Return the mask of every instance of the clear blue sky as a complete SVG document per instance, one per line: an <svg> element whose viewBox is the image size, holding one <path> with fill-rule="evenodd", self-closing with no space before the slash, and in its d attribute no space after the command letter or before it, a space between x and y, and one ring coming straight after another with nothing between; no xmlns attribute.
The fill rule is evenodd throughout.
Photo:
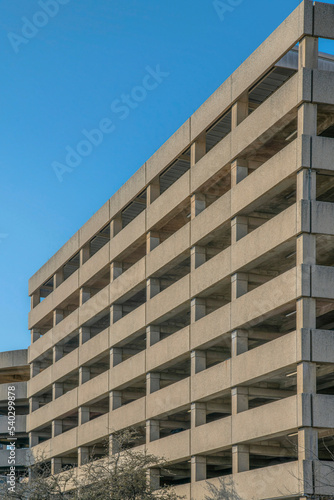
<svg viewBox="0 0 334 500"><path fill-rule="evenodd" d="M0 166L1 172L0 195L0 308L1 318L0 351L27 347L30 341L26 318L30 307L27 291L28 278L69 239L102 204L134 173L231 73L284 19L300 2L296 0L282 0L278 2L259 0L225 1L236 6L220 20L211 0L58 0L59 13L40 15L41 7L37 0L3 0L0 5L1 47L0 110ZM74 147L83 139L82 130L94 129L103 118L113 118L115 129L71 172L65 172L60 183L51 164L56 161L64 164L67 146ZM169 75L134 108L124 120L110 110L111 103L142 83L149 65L153 70L157 65ZM37 31L28 23L33 19L40 26Z"/></svg>

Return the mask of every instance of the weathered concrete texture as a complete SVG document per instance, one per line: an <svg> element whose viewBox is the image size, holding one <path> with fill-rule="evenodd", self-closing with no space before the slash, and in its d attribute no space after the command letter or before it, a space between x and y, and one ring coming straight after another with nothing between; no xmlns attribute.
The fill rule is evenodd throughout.
<svg viewBox="0 0 334 500"><path fill-rule="evenodd" d="M173 477L166 477L161 470L161 482L169 481L186 499L203 500L206 481L231 480L243 500L288 499L315 494L334 494L334 488L322 480L327 473L334 432L334 337L333 333L334 307L334 227L333 124L334 56L318 53L318 36L334 37L331 20L334 7L305 0L291 15L87 223L75 236L29 280L32 307L29 317L32 341L28 355L31 375L27 392L30 403L27 428L33 452L50 458L55 473L64 464L82 465L84 456L117 431L133 425L142 435L137 447L167 458Z"/></svg>

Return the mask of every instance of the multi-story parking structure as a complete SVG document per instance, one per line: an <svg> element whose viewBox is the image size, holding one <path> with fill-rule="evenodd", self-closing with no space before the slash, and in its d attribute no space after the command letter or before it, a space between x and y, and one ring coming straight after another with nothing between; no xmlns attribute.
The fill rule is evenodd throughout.
<svg viewBox="0 0 334 500"><path fill-rule="evenodd" d="M207 479L217 483L220 476L232 480L242 499L302 498L314 492L325 495L334 493L330 473L334 431L334 124L334 57L318 52L318 38L334 39L334 6L305 0L270 36L80 230L31 278L28 289L33 301L28 323L33 335L29 353L32 377L28 386L30 405L28 428L33 452L50 460L55 473L68 463L82 465L93 448L99 457L100 444L114 432L132 426L138 429L149 452L168 458L174 477L153 469L151 476L155 485L170 483L187 498L203 499Z"/></svg>
<svg viewBox="0 0 334 500"><path fill-rule="evenodd" d="M15 468L16 480L21 475L26 475L26 468L29 463L29 438L26 429L26 419L29 412L29 402L27 396L27 384L30 374L30 370L27 358L27 350L0 352L0 477L6 479L10 466L8 462L12 437L16 437L15 456ZM15 419L13 422L13 415L9 414L8 407L8 395L15 398ZM14 426L14 436L9 435L13 428L12 423Z"/></svg>

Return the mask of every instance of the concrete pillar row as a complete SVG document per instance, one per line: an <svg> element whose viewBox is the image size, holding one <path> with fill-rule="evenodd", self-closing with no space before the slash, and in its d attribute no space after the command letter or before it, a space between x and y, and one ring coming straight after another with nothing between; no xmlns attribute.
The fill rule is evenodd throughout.
<svg viewBox="0 0 334 500"><path fill-rule="evenodd" d="M62 461L61 457L51 458L51 474L57 474L61 472L62 470Z"/></svg>
<svg viewBox="0 0 334 500"><path fill-rule="evenodd" d="M89 461L90 458L89 449L88 447L79 447L78 450L78 466L81 466L85 464Z"/></svg>
<svg viewBox="0 0 334 500"><path fill-rule="evenodd" d="M79 330L79 344L80 346L87 342L91 337L91 334L90 327L80 327Z"/></svg>
<svg viewBox="0 0 334 500"><path fill-rule="evenodd" d="M36 376L40 373L40 369L41 367L39 362L35 361L31 363L30 364L30 377L32 378Z"/></svg>
<svg viewBox="0 0 334 500"><path fill-rule="evenodd" d="M193 271L197 268L199 267L206 262L206 247L197 245L194 245L196 246L191 247L190 255L191 259L191 271Z"/></svg>
<svg viewBox="0 0 334 500"><path fill-rule="evenodd" d="M190 163L192 168L206 153L206 132L203 132L203 133L199 135L195 141L191 144L190 155L191 159Z"/></svg>
<svg viewBox="0 0 334 500"><path fill-rule="evenodd" d="M206 300L201 298L196 297L191 300L191 323L193 323L197 321L206 315Z"/></svg>
<svg viewBox="0 0 334 500"><path fill-rule="evenodd" d="M35 308L40 302L40 290L38 290L32 294L31 297L31 309Z"/></svg>
<svg viewBox="0 0 334 500"><path fill-rule="evenodd" d="M147 471L147 481L148 481L150 485L152 490L158 490L160 487L160 470L155 468L152 468Z"/></svg>
<svg viewBox="0 0 334 500"><path fill-rule="evenodd" d="M88 407L79 407L78 410L78 424L79 426L84 424L85 423L89 422L90 418L90 408Z"/></svg>
<svg viewBox="0 0 334 500"><path fill-rule="evenodd" d="M37 341L41 336L40 330L38 329L31 329L31 343L33 343Z"/></svg>
<svg viewBox="0 0 334 500"><path fill-rule="evenodd" d="M53 348L53 363L55 363L60 360L63 356L64 354L64 350L63 345L55 345Z"/></svg>
<svg viewBox="0 0 334 500"><path fill-rule="evenodd" d="M191 376L192 376L206 369L207 364L207 360L206 351L195 350L191 352Z"/></svg>
<svg viewBox="0 0 334 500"><path fill-rule="evenodd" d="M232 466L233 474L235 474L241 472L248 471L250 467L249 452L249 446L247 445L237 445L232 447Z"/></svg>
<svg viewBox="0 0 334 500"><path fill-rule="evenodd" d="M88 261L91 255L90 248L90 244L89 242L83 246L80 250L79 257L80 266L81 266L87 261Z"/></svg>
<svg viewBox="0 0 334 500"><path fill-rule="evenodd" d="M233 301L240 297L248 292L248 274L246 273L237 273L231 276L231 300Z"/></svg>
<svg viewBox="0 0 334 500"><path fill-rule="evenodd" d="M207 460L205 456L192 456L191 459L191 482L195 482L205 480L207 479Z"/></svg>
<svg viewBox="0 0 334 500"><path fill-rule="evenodd" d="M160 373L159 373L150 372L146 374L146 394L148 395L159 390L160 390L161 384L161 377Z"/></svg>
<svg viewBox="0 0 334 500"><path fill-rule="evenodd" d="M62 420L53 420L52 423L52 438L53 438L63 433L63 427Z"/></svg>
<svg viewBox="0 0 334 500"><path fill-rule="evenodd" d="M311 428L302 428L298 430L298 460L318 460L318 433L317 429Z"/></svg>
<svg viewBox="0 0 334 500"><path fill-rule="evenodd" d="M231 389L232 416L245 411L249 410L249 392L248 387L235 387Z"/></svg>
<svg viewBox="0 0 334 500"><path fill-rule="evenodd" d="M61 322L64 318L64 311L59 309L57 309L53 311L53 327L54 327Z"/></svg>
<svg viewBox="0 0 334 500"><path fill-rule="evenodd" d="M154 180L148 185L146 194L147 196L147 206L151 205L160 195L160 183L159 178L158 178Z"/></svg>
<svg viewBox="0 0 334 500"><path fill-rule="evenodd" d="M63 268L59 270L54 274L53 281L53 287L54 291L57 287L61 286L60 285L64 280L64 273Z"/></svg>
<svg viewBox="0 0 334 500"><path fill-rule="evenodd" d="M122 219L121 215L118 215L111 220L110 225L110 239L114 238L122 229Z"/></svg>
<svg viewBox="0 0 334 500"><path fill-rule="evenodd" d="M90 367L86 366L80 366L79 369L79 385L82 385L90 380L91 376L91 371Z"/></svg>
<svg viewBox="0 0 334 500"><path fill-rule="evenodd" d="M114 324L115 323L122 318L123 314L123 308L121 304L112 304L110 307L110 324Z"/></svg>
<svg viewBox="0 0 334 500"><path fill-rule="evenodd" d="M231 219L231 243L234 244L248 234L248 217L242 216L237 216Z"/></svg>
<svg viewBox="0 0 334 500"><path fill-rule="evenodd" d="M206 422L207 408L206 403L192 403L191 406L191 427L192 429L198 426L206 424Z"/></svg>
<svg viewBox="0 0 334 500"><path fill-rule="evenodd" d="M318 69L318 52L319 48L318 37L306 36L299 42L299 59L298 61L299 69L305 68L312 69Z"/></svg>
<svg viewBox="0 0 334 500"><path fill-rule="evenodd" d="M123 263L114 261L115 262L111 262L110 267L110 282L112 283L114 281L122 274L123 270L122 264Z"/></svg>
<svg viewBox="0 0 334 500"><path fill-rule="evenodd" d="M79 291L79 305L81 306L91 298L91 293L90 288L86 287L81 287Z"/></svg>
<svg viewBox="0 0 334 500"><path fill-rule="evenodd" d="M206 206L206 198L205 194L201 193L195 193L191 195L191 221L203 211L205 210Z"/></svg>
<svg viewBox="0 0 334 500"><path fill-rule="evenodd" d="M248 351L249 335L247 331L245 330L234 330L231 334L231 353L232 357L234 357L244 353Z"/></svg>
<svg viewBox="0 0 334 500"><path fill-rule="evenodd" d="M235 186L248 176L248 161L243 159L237 159L231 163L231 187Z"/></svg>
<svg viewBox="0 0 334 500"><path fill-rule="evenodd" d="M147 300L148 300L160 293L161 289L160 279L158 278L148 278L146 281L146 296Z"/></svg>
<svg viewBox="0 0 334 500"><path fill-rule="evenodd" d="M149 253L160 244L160 236L158 232L150 231L149 231L146 236L146 251L147 255Z"/></svg>
<svg viewBox="0 0 334 500"><path fill-rule="evenodd" d="M147 420L146 423L146 442L147 444L160 438L160 424L158 420Z"/></svg>
<svg viewBox="0 0 334 500"><path fill-rule="evenodd" d="M122 406L122 392L120 391L110 391L109 395L110 407L110 411L116 410Z"/></svg>
<svg viewBox="0 0 334 500"><path fill-rule="evenodd" d="M39 409L39 401L38 397L30 397L29 400L29 413L31 413Z"/></svg>
<svg viewBox="0 0 334 500"><path fill-rule="evenodd" d="M247 91L232 105L231 128L233 130L248 116L249 112L249 106L248 91Z"/></svg>
<svg viewBox="0 0 334 500"><path fill-rule="evenodd" d="M37 433L35 432L29 432L29 448L31 448L38 445L39 443L39 438Z"/></svg>
<svg viewBox="0 0 334 500"><path fill-rule="evenodd" d="M62 396L64 393L64 387L63 383L57 382L52 384L52 399L55 400Z"/></svg>
<svg viewBox="0 0 334 500"><path fill-rule="evenodd" d="M110 349L110 368L112 368L116 366L121 363L122 363L123 359L123 349L121 348L116 348L114 347Z"/></svg>
<svg viewBox="0 0 334 500"><path fill-rule="evenodd" d="M161 334L160 327L156 325L150 325L146 327L146 347L148 348L152 346L161 340Z"/></svg>

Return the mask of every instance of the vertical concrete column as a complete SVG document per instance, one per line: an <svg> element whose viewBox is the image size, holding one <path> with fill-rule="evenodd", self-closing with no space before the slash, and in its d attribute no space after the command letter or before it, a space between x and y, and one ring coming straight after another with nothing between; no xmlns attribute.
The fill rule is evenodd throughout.
<svg viewBox="0 0 334 500"><path fill-rule="evenodd" d="M33 343L37 341L41 336L40 330L38 329L31 329L31 343Z"/></svg>
<svg viewBox="0 0 334 500"><path fill-rule="evenodd" d="M110 434L109 437L109 455L113 455L119 452L119 444L114 434Z"/></svg>
<svg viewBox="0 0 334 500"><path fill-rule="evenodd" d="M249 102L248 96L248 92L245 92L232 106L231 127L232 131L234 129L248 116Z"/></svg>
<svg viewBox="0 0 334 500"><path fill-rule="evenodd" d="M233 301L240 297L248 292L248 274L244 273L237 273L231 276L231 300Z"/></svg>
<svg viewBox="0 0 334 500"><path fill-rule="evenodd" d="M115 280L122 274L123 270L122 264L121 262L117 262L113 261L115 262L111 262L110 267L110 281L111 283Z"/></svg>
<svg viewBox="0 0 334 500"><path fill-rule="evenodd" d="M110 411L116 410L116 409L121 407L122 405L122 392L120 391L110 391L109 395L110 405Z"/></svg>
<svg viewBox="0 0 334 500"><path fill-rule="evenodd" d="M52 423L52 438L53 438L61 434L62 434L63 430L62 420L53 420Z"/></svg>
<svg viewBox="0 0 334 500"><path fill-rule="evenodd" d="M146 251L147 255L149 253L160 244L160 236L158 232L150 231L149 231L146 236Z"/></svg>
<svg viewBox="0 0 334 500"><path fill-rule="evenodd" d="M160 293L160 279L158 278L148 278L146 282L146 296L147 300L151 299L152 298L156 295Z"/></svg>
<svg viewBox="0 0 334 500"><path fill-rule="evenodd" d="M239 444L232 447L232 469L233 475L244 471L249 470L249 446L247 445ZM232 417L237 414L242 412L248 410L249 406L249 392L247 387L234 387L231 391L232 413Z"/></svg>
<svg viewBox="0 0 334 500"><path fill-rule="evenodd" d="M198 136L196 140L192 143L191 147L190 152L191 161L190 162L192 168L206 153L206 132L204 132Z"/></svg>
<svg viewBox="0 0 334 500"><path fill-rule="evenodd" d="M90 243L86 243L80 250L79 256L80 266L82 266L90 257Z"/></svg>
<svg viewBox="0 0 334 500"><path fill-rule="evenodd" d="M248 471L250 466L249 457L249 446L247 445L238 445L232 447L232 466L233 474L235 474L241 472Z"/></svg>
<svg viewBox="0 0 334 500"><path fill-rule="evenodd" d="M309 169L301 169L297 174L297 188L296 195L297 201L304 200L316 200L316 172Z"/></svg>
<svg viewBox="0 0 334 500"><path fill-rule="evenodd" d="M91 293L90 288L86 287L81 287L79 293L79 305L81 306L91 298Z"/></svg>
<svg viewBox="0 0 334 500"><path fill-rule="evenodd" d="M39 362L35 361L31 363L30 364L30 377L32 378L36 376L40 373L41 366Z"/></svg>
<svg viewBox="0 0 334 500"><path fill-rule="evenodd" d="M91 338L91 334L90 327L80 327L79 330L79 345L81 346Z"/></svg>
<svg viewBox="0 0 334 500"><path fill-rule="evenodd" d="M232 244L235 243L248 234L248 217L241 216L237 216L231 219L231 240Z"/></svg>
<svg viewBox="0 0 334 500"><path fill-rule="evenodd" d="M53 327L54 327L64 319L64 314L63 310L57 309L53 311Z"/></svg>
<svg viewBox="0 0 334 500"><path fill-rule="evenodd" d="M146 327L146 346L148 349L151 345L152 346L161 340L161 334L160 327L156 325L150 325Z"/></svg>
<svg viewBox="0 0 334 500"><path fill-rule="evenodd" d="M199 267L206 262L206 248L203 246L194 245L196 246L191 247L190 258L191 256L191 271L193 271L197 268Z"/></svg>
<svg viewBox="0 0 334 500"><path fill-rule="evenodd" d="M160 470L155 468L152 468L148 470L147 475L147 479L150 485L152 490L158 490L160 487Z"/></svg>
<svg viewBox="0 0 334 500"><path fill-rule="evenodd" d="M205 456L192 456L191 459L191 482L195 482L205 480L207 479L207 460Z"/></svg>
<svg viewBox="0 0 334 500"><path fill-rule="evenodd" d="M52 399L55 400L60 397L64 394L64 387L63 383L56 382L58 383L52 383Z"/></svg>
<svg viewBox="0 0 334 500"><path fill-rule="evenodd" d="M110 367L112 368L116 366L121 363L122 363L123 359L123 352L122 348L111 348L110 351Z"/></svg>
<svg viewBox="0 0 334 500"><path fill-rule="evenodd" d="M110 239L114 238L122 229L122 219L121 215L118 215L111 220L110 225Z"/></svg>
<svg viewBox="0 0 334 500"><path fill-rule="evenodd" d="M246 387L234 387L236 388L232 388L231 392L232 406L232 415L235 415L244 411L248 410L249 406L249 399L248 388Z"/></svg>
<svg viewBox="0 0 334 500"><path fill-rule="evenodd" d="M39 399L36 397L30 397L29 400L29 412L31 413L39 409Z"/></svg>
<svg viewBox="0 0 334 500"><path fill-rule="evenodd" d="M31 447L36 446L39 444L39 438L37 433L35 432L29 432L29 448L33 448Z"/></svg>
<svg viewBox="0 0 334 500"><path fill-rule="evenodd" d="M160 182L159 178L157 178L150 183L147 188L147 206L151 205L160 195Z"/></svg>
<svg viewBox="0 0 334 500"><path fill-rule="evenodd" d="M195 350L191 352L191 375L195 375L197 373L206 369L206 365L207 361L206 356L206 351L201 351Z"/></svg>
<svg viewBox="0 0 334 500"><path fill-rule="evenodd" d="M31 297L31 309L35 308L40 302L40 290L38 290L32 294Z"/></svg>
<svg viewBox="0 0 334 500"><path fill-rule="evenodd" d="M298 460L318 460L318 433L317 429L311 428L303 428L298 430Z"/></svg>
<svg viewBox="0 0 334 500"><path fill-rule="evenodd" d="M248 160L238 159L231 163L231 187L235 186L244 179L248 176Z"/></svg>
<svg viewBox="0 0 334 500"><path fill-rule="evenodd" d="M59 270L54 274L53 281L53 289L55 290L64 280L64 275L63 268Z"/></svg>
<svg viewBox="0 0 334 500"><path fill-rule="evenodd" d="M193 298L191 301L191 323L193 323L200 319L206 315L206 300L201 298Z"/></svg>
<svg viewBox="0 0 334 500"><path fill-rule="evenodd" d="M80 366L79 369L79 385L81 385L85 383L90 380L91 376L91 372L90 367L86 366Z"/></svg>
<svg viewBox="0 0 334 500"><path fill-rule="evenodd" d="M191 219L193 219L201 213L206 207L206 199L205 194L201 193L193 193L191 197Z"/></svg>
<svg viewBox="0 0 334 500"><path fill-rule="evenodd" d="M57 474L61 472L62 470L62 460L60 457L56 457L51 459L51 474Z"/></svg>
<svg viewBox="0 0 334 500"><path fill-rule="evenodd" d="M206 424L206 416L207 414L206 403L192 403L191 406L191 428L194 428L198 426Z"/></svg>
<svg viewBox="0 0 334 500"><path fill-rule="evenodd" d="M83 425L85 423L89 422L90 418L90 408L88 407L79 407L78 410L78 421L79 425Z"/></svg>
<svg viewBox="0 0 334 500"><path fill-rule="evenodd" d="M87 463L88 463L90 457L89 454L89 448L87 447L79 447L78 450L78 466L81 466Z"/></svg>
<svg viewBox="0 0 334 500"><path fill-rule="evenodd" d="M64 350L63 345L55 345L53 348L53 363L55 363L62 358L64 354Z"/></svg>
<svg viewBox="0 0 334 500"><path fill-rule="evenodd" d="M147 444L160 438L160 424L158 420L147 420L146 423L146 442Z"/></svg>
<svg viewBox="0 0 334 500"><path fill-rule="evenodd" d="M305 36L299 43L299 69L306 68L310 69L314 69L318 68L318 38L310 36Z"/></svg>
<svg viewBox="0 0 334 500"><path fill-rule="evenodd" d="M122 308L123 309L121 304L112 304L110 307L110 324L114 324L115 323L122 318L123 312Z"/></svg>
<svg viewBox="0 0 334 500"><path fill-rule="evenodd" d="M248 332L244 330L234 330L231 335L231 353L232 357L234 357L248 351L248 347L249 337Z"/></svg>
<svg viewBox="0 0 334 500"><path fill-rule="evenodd" d="M153 373L151 372L146 374L146 394L148 395L159 390L160 390L160 384L161 378L160 373Z"/></svg>

